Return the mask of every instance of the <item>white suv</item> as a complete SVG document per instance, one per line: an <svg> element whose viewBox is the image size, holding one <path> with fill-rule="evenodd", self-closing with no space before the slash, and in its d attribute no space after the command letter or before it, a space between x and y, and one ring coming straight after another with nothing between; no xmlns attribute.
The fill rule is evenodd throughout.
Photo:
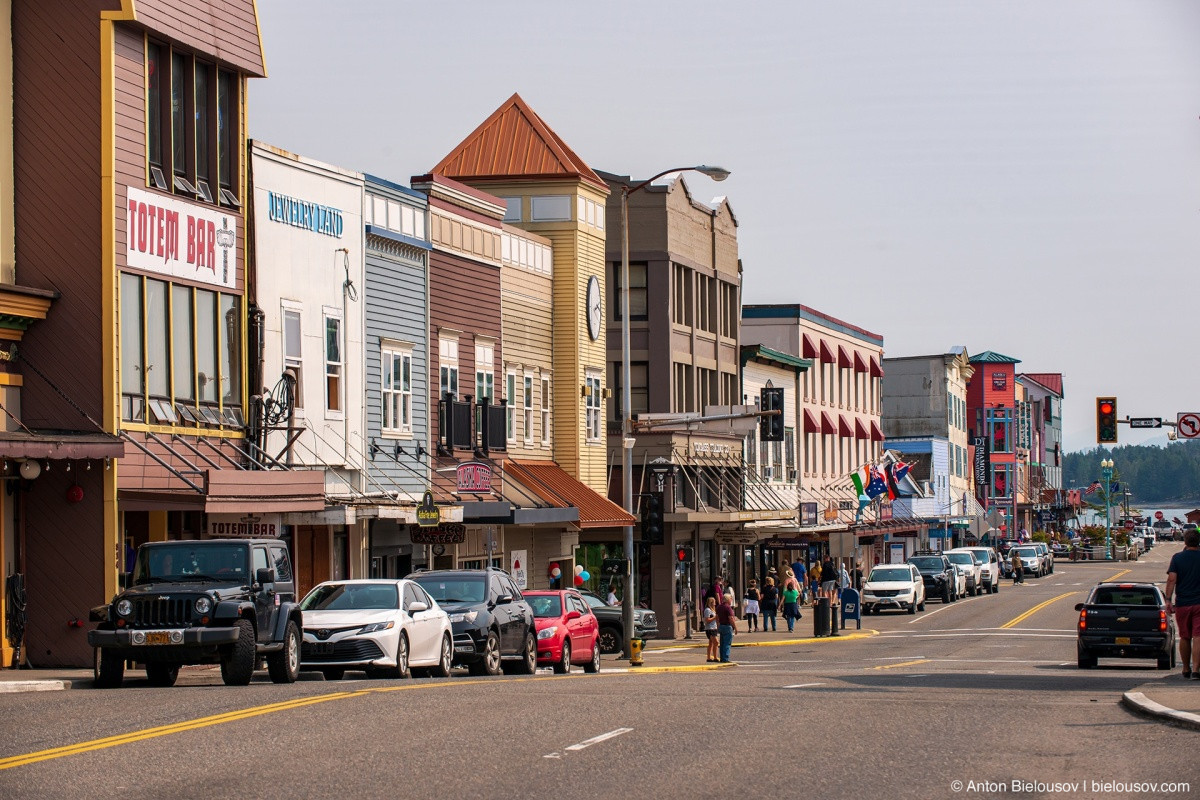
<svg viewBox="0 0 1200 800"><path fill-rule="evenodd" d="M966 576L966 583L965 594L978 596L983 593L981 562L975 554L967 550L958 549L944 551L945 556Z"/></svg>
<svg viewBox="0 0 1200 800"><path fill-rule="evenodd" d="M908 611L909 614L915 614L917 610L925 610L925 590L923 578L917 568L910 564L877 564L871 571L863 587L861 601L861 608L864 615L877 612L882 608L895 608Z"/></svg>
<svg viewBox="0 0 1200 800"><path fill-rule="evenodd" d="M998 593L1003 570L1001 566L999 557L993 547L979 546L959 547L946 553L957 551L970 551L980 560L982 584L983 588L990 593Z"/></svg>

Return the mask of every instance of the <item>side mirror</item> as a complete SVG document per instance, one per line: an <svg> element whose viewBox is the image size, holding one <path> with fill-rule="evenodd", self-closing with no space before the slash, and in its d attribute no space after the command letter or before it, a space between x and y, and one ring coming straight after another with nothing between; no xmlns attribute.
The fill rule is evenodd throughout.
<svg viewBox="0 0 1200 800"><path fill-rule="evenodd" d="M1082 603L1077 603L1075 606L1075 611L1079 611L1083 610L1086 604Z"/></svg>
<svg viewBox="0 0 1200 800"><path fill-rule="evenodd" d="M406 610L410 614L427 611L429 607L425 602L415 601L410 603Z"/></svg>
<svg viewBox="0 0 1200 800"><path fill-rule="evenodd" d="M513 599L512 595L506 594L502 594L497 597L496 601L496 605L499 605L511 603Z"/></svg>
<svg viewBox="0 0 1200 800"><path fill-rule="evenodd" d="M572 609L567 613L566 618L569 621L573 620L578 619L583 615L577 610Z"/></svg>
<svg viewBox="0 0 1200 800"><path fill-rule="evenodd" d="M257 584L266 584L275 582L275 574L273 569L269 568L260 568L256 571L255 580Z"/></svg>

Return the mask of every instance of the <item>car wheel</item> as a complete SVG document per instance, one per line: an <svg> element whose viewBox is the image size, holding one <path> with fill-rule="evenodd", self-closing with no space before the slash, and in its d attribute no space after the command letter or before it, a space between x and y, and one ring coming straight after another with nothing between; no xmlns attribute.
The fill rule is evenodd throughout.
<svg viewBox="0 0 1200 800"><path fill-rule="evenodd" d="M230 686L244 686L250 683L257 661L254 624L249 620L240 618L235 625L239 632L238 638L227 653L221 660L221 673L224 684Z"/></svg>
<svg viewBox="0 0 1200 800"><path fill-rule="evenodd" d="M409 662L409 643L405 634L401 633L397 645L396 666L388 671L389 677L397 679L408 679L412 677L412 674Z"/></svg>
<svg viewBox="0 0 1200 800"><path fill-rule="evenodd" d="M123 679L125 663L124 659L114 652L103 648L95 648L94 659L94 688L117 688L121 686Z"/></svg>
<svg viewBox="0 0 1200 800"><path fill-rule="evenodd" d="M600 672L600 641L598 635L592 645L592 656L590 661L584 665L584 669L585 673L594 674Z"/></svg>
<svg viewBox="0 0 1200 800"><path fill-rule="evenodd" d="M941 600L943 604L947 604L951 602L951 591L949 585L945 585L942 592Z"/></svg>
<svg viewBox="0 0 1200 800"><path fill-rule="evenodd" d="M517 669L520 674L532 675L535 674L537 667L537 648L534 634L531 629L526 635L525 644L522 661L518 665Z"/></svg>
<svg viewBox="0 0 1200 800"><path fill-rule="evenodd" d="M149 682L152 686L161 687L170 687L174 685L178 676L180 665L176 663L164 662L150 662L146 664L146 674Z"/></svg>
<svg viewBox="0 0 1200 800"><path fill-rule="evenodd" d="M484 652L482 658L471 665L470 672L474 675L497 675L501 673L501 661L498 634L494 631L489 631L484 644Z"/></svg>
<svg viewBox="0 0 1200 800"><path fill-rule="evenodd" d="M995 594L999 593L999 579L994 579L991 585L991 593Z"/></svg>
<svg viewBox="0 0 1200 800"><path fill-rule="evenodd" d="M1097 658L1089 653L1080 643L1077 647L1077 664L1079 669L1090 669L1097 667Z"/></svg>
<svg viewBox="0 0 1200 800"><path fill-rule="evenodd" d="M914 597L914 600L909 606L907 610L910 615L915 615L917 608L917 604Z"/></svg>
<svg viewBox="0 0 1200 800"><path fill-rule="evenodd" d="M557 674L569 674L571 666L571 649L569 640L563 641L561 657L559 661L553 665L553 671Z"/></svg>
<svg viewBox="0 0 1200 800"><path fill-rule="evenodd" d="M923 597L918 606L918 610L922 612L924 612L926 607L924 598Z"/></svg>
<svg viewBox="0 0 1200 800"><path fill-rule="evenodd" d="M1173 662L1172 653L1165 653L1159 655L1157 659L1157 668L1160 670L1170 670L1173 666Z"/></svg>
<svg viewBox="0 0 1200 800"><path fill-rule="evenodd" d="M277 652L268 654L267 661L269 676L274 683L292 683L297 680L300 669L300 634L299 630L294 622L288 621L285 631L285 639L283 649Z"/></svg>
<svg viewBox="0 0 1200 800"><path fill-rule="evenodd" d="M439 663L429 671L432 677L446 678L450 676L451 672L453 653L452 645L450 636L448 634L443 636L441 645Z"/></svg>
<svg viewBox="0 0 1200 800"><path fill-rule="evenodd" d="M344 676L345 672L345 668L331 668L323 668L321 671L326 681L340 681Z"/></svg>
<svg viewBox="0 0 1200 800"><path fill-rule="evenodd" d="M616 628L611 626L607 626L600 629L600 644L602 653L611 654L621 652L622 648L620 631Z"/></svg>

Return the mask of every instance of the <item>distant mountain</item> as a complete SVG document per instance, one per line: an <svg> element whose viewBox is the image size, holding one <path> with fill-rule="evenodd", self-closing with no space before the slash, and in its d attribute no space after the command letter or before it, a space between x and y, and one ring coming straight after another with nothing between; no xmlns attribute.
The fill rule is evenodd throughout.
<svg viewBox="0 0 1200 800"><path fill-rule="evenodd" d="M1097 447L1086 451L1067 453L1064 459L1064 483L1067 488L1085 488L1094 481L1101 479L1100 461L1110 457L1114 463L1114 480L1122 484L1121 489L1132 491L1131 502L1163 504L1174 503L1186 504L1200 500L1200 440L1170 442L1166 447L1147 444L1119 446L1112 449Z"/></svg>

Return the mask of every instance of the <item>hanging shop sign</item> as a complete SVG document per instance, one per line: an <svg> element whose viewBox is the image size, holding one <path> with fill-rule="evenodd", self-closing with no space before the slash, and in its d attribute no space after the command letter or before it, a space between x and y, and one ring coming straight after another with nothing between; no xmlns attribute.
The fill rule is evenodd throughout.
<svg viewBox="0 0 1200 800"><path fill-rule="evenodd" d="M421 502L416 509L417 526L421 528L437 526L440 520L440 513L438 508L433 499L432 492L426 491L423 496Z"/></svg>
<svg viewBox="0 0 1200 800"><path fill-rule="evenodd" d="M204 532L207 538L278 538L281 532L281 515L276 513L252 514L207 514Z"/></svg>
<svg viewBox="0 0 1200 800"><path fill-rule="evenodd" d="M742 530L717 530L714 535L714 541L720 545L737 545L748 546L753 545L758 541L758 537L755 532Z"/></svg>
<svg viewBox="0 0 1200 800"><path fill-rule="evenodd" d="M810 527L818 524L818 504L813 502L807 502L799 504L800 520L801 527Z"/></svg>
<svg viewBox="0 0 1200 800"><path fill-rule="evenodd" d="M432 527L424 527L417 525L408 526L411 540L413 544L422 545L433 545L460 544L466 541L466 526L460 523L442 523Z"/></svg>
<svg viewBox="0 0 1200 800"><path fill-rule="evenodd" d="M195 281L227 289L236 289L236 271L237 217L222 210L154 193L128 186L126 214L126 259L129 267L170 277Z"/></svg>
<svg viewBox="0 0 1200 800"><path fill-rule="evenodd" d="M469 494L489 494L492 490L492 471L490 466L484 463L471 461L460 464L456 467L457 492Z"/></svg>

